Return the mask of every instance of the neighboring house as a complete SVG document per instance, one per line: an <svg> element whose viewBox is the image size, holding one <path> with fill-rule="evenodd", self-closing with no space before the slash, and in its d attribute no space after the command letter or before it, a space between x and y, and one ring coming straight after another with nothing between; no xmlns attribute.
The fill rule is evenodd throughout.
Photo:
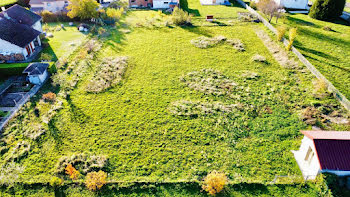
<svg viewBox="0 0 350 197"><path fill-rule="evenodd" d="M129 7L134 8L145 8L162 9L167 9L177 7L179 6L179 0L129 0Z"/></svg>
<svg viewBox="0 0 350 197"><path fill-rule="evenodd" d="M309 0L274 0L279 6L290 9L300 9L304 10L309 8L308 3ZM255 0L253 1L257 2L260 0Z"/></svg>
<svg viewBox="0 0 350 197"><path fill-rule="evenodd" d="M23 72L23 73L28 75L28 81L33 84L38 85L43 84L47 78L48 77L48 73L47 69L49 66L49 64L47 63L31 63Z"/></svg>
<svg viewBox="0 0 350 197"><path fill-rule="evenodd" d="M200 3L203 5L224 5L225 4L225 0L200 0Z"/></svg>
<svg viewBox="0 0 350 197"><path fill-rule="evenodd" d="M32 55L36 50L41 48L41 43L39 35L42 33L41 16L38 15L18 5L15 5L0 13L0 51L1 59L5 59L8 57L15 57L23 56L23 59L26 59ZM18 58L15 60L19 60Z"/></svg>
<svg viewBox="0 0 350 197"><path fill-rule="evenodd" d="M40 12L44 10L46 10L54 13L57 12L67 11L66 8L68 6L69 2L68 0L31 0L30 3L31 7L31 11L36 12Z"/></svg>
<svg viewBox="0 0 350 197"><path fill-rule="evenodd" d="M301 131L304 135L299 151L292 151L302 173L305 180L311 179L315 179L318 174L326 172L334 174L340 176L350 176L350 131Z"/></svg>

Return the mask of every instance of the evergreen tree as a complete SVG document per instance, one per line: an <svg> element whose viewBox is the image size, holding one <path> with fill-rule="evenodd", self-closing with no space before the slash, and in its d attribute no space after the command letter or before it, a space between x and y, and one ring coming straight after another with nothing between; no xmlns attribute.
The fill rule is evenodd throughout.
<svg viewBox="0 0 350 197"><path fill-rule="evenodd" d="M346 0L316 0L316 1L311 8L310 13L309 12L310 17L321 20L330 21L336 19L340 16L341 16L345 6Z"/></svg>

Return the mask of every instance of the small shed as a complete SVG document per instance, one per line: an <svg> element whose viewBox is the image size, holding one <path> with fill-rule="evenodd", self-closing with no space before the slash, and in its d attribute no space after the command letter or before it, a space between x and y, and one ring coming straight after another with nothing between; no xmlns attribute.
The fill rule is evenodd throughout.
<svg viewBox="0 0 350 197"><path fill-rule="evenodd" d="M208 22L213 22L214 20L214 16L212 15L208 15L207 14L206 19Z"/></svg>
<svg viewBox="0 0 350 197"><path fill-rule="evenodd" d="M23 73L28 75L27 78L29 82L36 85L40 85L44 83L48 76L48 70L49 64L47 63L32 63L28 65L28 66L23 72Z"/></svg>
<svg viewBox="0 0 350 197"><path fill-rule="evenodd" d="M301 131L304 136L302 143L298 151L292 151L301 171L303 175L305 180L311 179L315 179L319 173L331 173L341 177L345 177L350 176L350 131Z"/></svg>

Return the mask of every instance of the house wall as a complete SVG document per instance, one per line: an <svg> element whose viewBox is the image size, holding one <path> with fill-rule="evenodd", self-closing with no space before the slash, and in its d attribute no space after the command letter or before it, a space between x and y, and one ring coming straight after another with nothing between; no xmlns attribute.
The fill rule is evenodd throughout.
<svg viewBox="0 0 350 197"><path fill-rule="evenodd" d="M42 20L38 21L31 27L34 29L40 32L43 32L42 27L41 21Z"/></svg>
<svg viewBox="0 0 350 197"><path fill-rule="evenodd" d="M224 1L226 0L200 0L201 4L204 5L219 5L224 4Z"/></svg>
<svg viewBox="0 0 350 197"><path fill-rule="evenodd" d="M275 0L276 3L280 6L282 6L286 8L293 9L307 9L308 7L308 0ZM259 0L254 0L255 2L259 2Z"/></svg>
<svg viewBox="0 0 350 197"><path fill-rule="evenodd" d="M41 75L30 75L28 76L29 82L33 84L38 85L42 84L46 79L48 77L48 73L46 69L45 72Z"/></svg>
<svg viewBox="0 0 350 197"><path fill-rule="evenodd" d="M305 136L304 136L299 150L297 151L292 151L302 173L305 179L315 179L318 174L320 171L320 165L317 158L316 151L313 140ZM314 154L313 159L312 157L311 161L306 161L305 158L309 149L310 147L311 149Z"/></svg>
<svg viewBox="0 0 350 197"><path fill-rule="evenodd" d="M129 0L129 7L135 8L146 7L152 7L153 3L153 0Z"/></svg>
<svg viewBox="0 0 350 197"><path fill-rule="evenodd" d="M51 12L58 12L63 10L65 6L65 1L55 1L53 2L44 2L44 7L43 5L44 10L47 10Z"/></svg>
<svg viewBox="0 0 350 197"><path fill-rule="evenodd" d="M166 9L170 7L169 2L170 4L171 0L154 0L153 3L153 8L158 9Z"/></svg>
<svg viewBox="0 0 350 197"><path fill-rule="evenodd" d="M11 53L19 53L24 55L25 56L28 54L26 53L24 54L23 52L23 48L22 48L11 43L4 40L0 39L0 54Z"/></svg>

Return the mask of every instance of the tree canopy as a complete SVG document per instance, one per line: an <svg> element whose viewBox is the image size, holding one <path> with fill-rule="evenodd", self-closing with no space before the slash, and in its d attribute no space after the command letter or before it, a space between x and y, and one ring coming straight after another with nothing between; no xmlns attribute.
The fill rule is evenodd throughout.
<svg viewBox="0 0 350 197"><path fill-rule="evenodd" d="M316 1L311 8L310 13L309 12L310 17L317 19L322 20L328 21L333 20L341 16L345 6L346 0L316 0Z"/></svg>
<svg viewBox="0 0 350 197"><path fill-rule="evenodd" d="M97 10L99 6L99 4L94 0L70 0L71 4L68 5L67 8L70 11L66 14L71 18L79 17L79 18L84 20L93 18L98 16L98 14Z"/></svg>

